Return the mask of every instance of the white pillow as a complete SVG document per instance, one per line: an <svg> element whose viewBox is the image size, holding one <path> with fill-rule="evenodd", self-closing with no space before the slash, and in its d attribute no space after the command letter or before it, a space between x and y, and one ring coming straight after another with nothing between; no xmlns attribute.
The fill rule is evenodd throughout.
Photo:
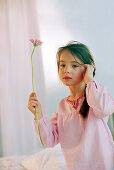
<svg viewBox="0 0 114 170"><path fill-rule="evenodd" d="M61 150L60 144L56 145L55 147L51 148L46 148L43 150L24 159L21 164L28 170L66 170L65 166L65 162L63 154Z"/></svg>

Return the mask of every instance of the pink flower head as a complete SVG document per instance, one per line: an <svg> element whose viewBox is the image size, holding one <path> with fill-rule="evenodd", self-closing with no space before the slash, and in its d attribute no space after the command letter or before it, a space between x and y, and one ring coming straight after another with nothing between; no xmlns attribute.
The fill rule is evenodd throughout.
<svg viewBox="0 0 114 170"><path fill-rule="evenodd" d="M36 40L30 39L31 43L32 42L35 47L39 45L43 45L41 44L44 43L39 40Z"/></svg>

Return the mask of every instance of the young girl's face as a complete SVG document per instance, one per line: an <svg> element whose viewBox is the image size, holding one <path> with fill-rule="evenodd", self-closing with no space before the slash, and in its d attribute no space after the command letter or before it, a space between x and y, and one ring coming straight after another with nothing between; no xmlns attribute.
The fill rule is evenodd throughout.
<svg viewBox="0 0 114 170"><path fill-rule="evenodd" d="M59 61L59 77L61 81L62 81L64 85L69 86L74 86L79 84L83 79L83 73L85 72L85 68L82 66L78 64L85 64L79 59L77 58L79 57L75 57L75 59L72 54L67 50L65 50L61 53Z"/></svg>

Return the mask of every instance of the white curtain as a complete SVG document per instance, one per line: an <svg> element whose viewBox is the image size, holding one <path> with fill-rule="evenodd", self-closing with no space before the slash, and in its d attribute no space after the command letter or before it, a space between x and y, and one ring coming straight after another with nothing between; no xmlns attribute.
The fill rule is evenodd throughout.
<svg viewBox="0 0 114 170"><path fill-rule="evenodd" d="M42 147L37 138L34 128L34 118L33 114L29 111L27 107L28 101L29 96L32 91L32 81L31 62L30 57L33 47L29 39L34 38L40 39L38 24L37 8L35 0L0 0L0 156L5 156L17 154L30 154L39 151ZM42 46L37 47L33 56L34 70L34 80L35 90L41 102L45 106L44 110L46 109L45 100L45 86L41 50Z"/></svg>

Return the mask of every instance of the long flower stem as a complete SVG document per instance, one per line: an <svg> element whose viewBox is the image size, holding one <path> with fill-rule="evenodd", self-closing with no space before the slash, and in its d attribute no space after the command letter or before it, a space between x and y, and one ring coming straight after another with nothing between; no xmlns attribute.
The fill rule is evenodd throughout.
<svg viewBox="0 0 114 170"><path fill-rule="evenodd" d="M32 69L32 87L34 93L34 86L33 73L33 68L32 57L35 49L35 45L34 47L31 55L31 59ZM37 120L38 129L41 142L43 146L44 146L40 133L39 123L38 120L37 107L35 107L35 112Z"/></svg>
<svg viewBox="0 0 114 170"><path fill-rule="evenodd" d="M39 123L38 120L37 107L35 107L35 111L37 120L38 129L41 142L43 146L44 146L40 133Z"/></svg>
<svg viewBox="0 0 114 170"><path fill-rule="evenodd" d="M33 68L32 57L35 49L35 45L34 47L31 55L31 59L32 69L32 87L34 93L34 87L33 74Z"/></svg>

